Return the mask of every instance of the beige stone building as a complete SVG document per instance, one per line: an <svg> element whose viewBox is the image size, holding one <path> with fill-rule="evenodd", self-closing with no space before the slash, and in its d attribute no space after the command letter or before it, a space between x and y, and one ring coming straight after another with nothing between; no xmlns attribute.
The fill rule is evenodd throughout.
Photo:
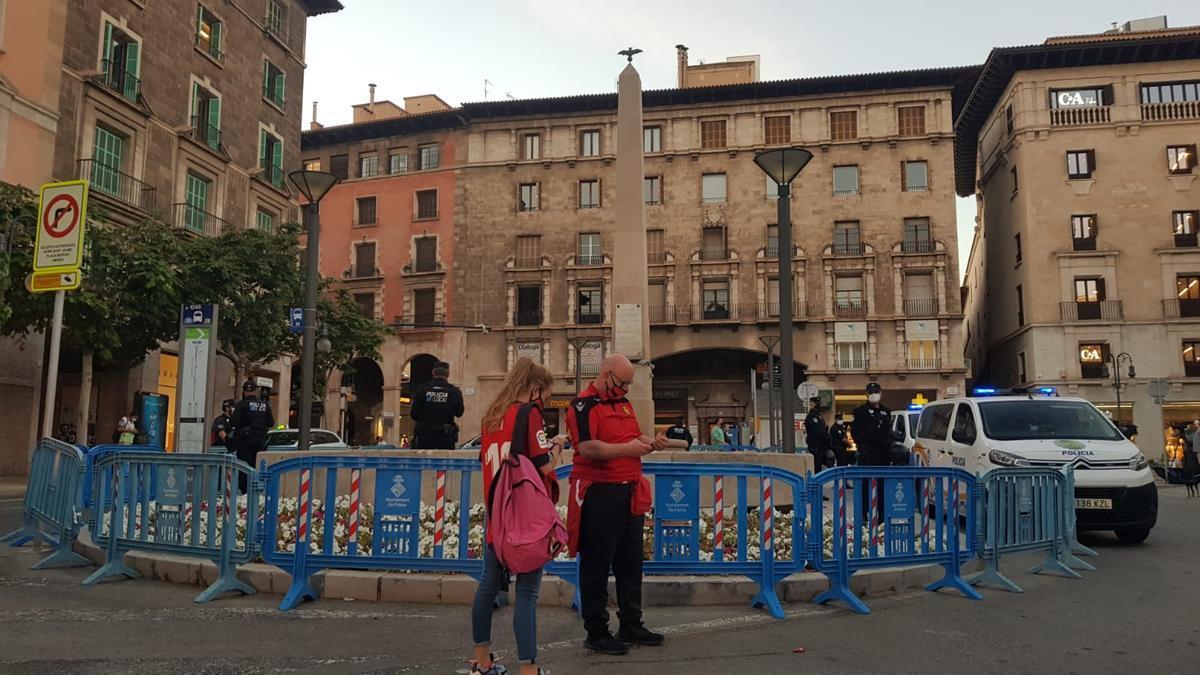
<svg viewBox="0 0 1200 675"><path fill-rule="evenodd" d="M977 197L980 216L964 288L967 350L981 381L997 385L1056 386L1062 394L1083 396L1139 429L1138 443L1150 458L1157 458L1174 435L1167 427L1200 417L1200 249L1197 245L1200 187L1197 183L1196 148L1200 140L1200 27L1166 29L1165 22L1157 28L1048 39L1042 46L994 49L956 124L958 194ZM1129 364L1121 363L1122 389L1118 393L1104 361L1123 352L1132 356L1136 377L1129 379ZM1150 381L1166 379L1167 401L1161 405L1150 395Z"/></svg>

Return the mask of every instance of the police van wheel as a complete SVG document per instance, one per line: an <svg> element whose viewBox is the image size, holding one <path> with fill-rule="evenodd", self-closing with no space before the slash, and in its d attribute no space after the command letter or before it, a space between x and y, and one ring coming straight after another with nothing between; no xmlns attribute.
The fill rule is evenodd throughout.
<svg viewBox="0 0 1200 675"><path fill-rule="evenodd" d="M1127 545L1134 545L1139 544L1145 541L1150 533L1150 528L1141 528L1137 529L1116 529L1115 533L1120 542Z"/></svg>

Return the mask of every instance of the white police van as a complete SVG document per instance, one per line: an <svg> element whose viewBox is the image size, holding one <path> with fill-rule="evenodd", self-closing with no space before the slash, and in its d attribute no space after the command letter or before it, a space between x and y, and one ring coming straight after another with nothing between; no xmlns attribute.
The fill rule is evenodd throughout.
<svg viewBox="0 0 1200 675"><path fill-rule="evenodd" d="M909 453L913 453L916 443L916 433L918 422L923 406L915 404L910 404L907 410L892 412L892 425L893 439L898 443L902 444ZM924 463L922 457L915 455L910 455L916 458L918 464Z"/></svg>
<svg viewBox="0 0 1200 675"><path fill-rule="evenodd" d="M1051 387L1032 390L1000 390L985 388L975 390L975 396L940 400L927 404L921 414L914 453L927 459L928 465L960 467L979 475L998 467L1061 467L1072 463L1075 468L1075 503L1078 530L1112 530L1124 544L1144 542L1156 522L1158 501L1156 485L1145 456L1090 402L1077 398L1059 398Z"/></svg>

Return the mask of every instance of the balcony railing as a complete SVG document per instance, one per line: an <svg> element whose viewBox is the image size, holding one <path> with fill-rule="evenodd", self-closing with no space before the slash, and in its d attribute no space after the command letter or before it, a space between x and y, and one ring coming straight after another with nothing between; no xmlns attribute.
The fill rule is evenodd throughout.
<svg viewBox="0 0 1200 675"><path fill-rule="evenodd" d="M938 303L937 299L905 299L903 302L904 315L911 317L928 317L935 316L938 312Z"/></svg>
<svg viewBox="0 0 1200 675"><path fill-rule="evenodd" d="M1171 298L1162 301L1164 318L1189 318L1200 317L1200 299L1184 298Z"/></svg>
<svg viewBox="0 0 1200 675"><path fill-rule="evenodd" d="M1185 377L1200 377L1200 362L1194 361L1185 361L1184 363Z"/></svg>
<svg viewBox="0 0 1200 675"><path fill-rule="evenodd" d="M103 73L103 82L105 86L129 100L135 102L139 101L140 93L140 79L126 70L125 66L118 62L105 59L101 63L101 69Z"/></svg>
<svg viewBox="0 0 1200 675"><path fill-rule="evenodd" d="M648 264L662 264L667 262L667 254L663 251L650 251L647 255L647 260Z"/></svg>
<svg viewBox="0 0 1200 675"><path fill-rule="evenodd" d="M514 315L514 324L520 326L536 326L542 324L542 314L540 310L518 310Z"/></svg>
<svg viewBox="0 0 1200 675"><path fill-rule="evenodd" d="M764 319L772 321L776 321L780 318L781 310L780 305L778 301L769 301L763 304L760 319ZM806 301L793 299L792 308L792 315L794 320L807 318L807 308Z"/></svg>
<svg viewBox="0 0 1200 675"><path fill-rule="evenodd" d="M404 327L418 328L427 327L440 327L445 325L445 318L444 314L435 312L422 312L418 311L396 317L396 323Z"/></svg>
<svg viewBox="0 0 1200 675"><path fill-rule="evenodd" d="M432 257L418 257L407 266L405 271L411 273L429 273L438 271L438 263L436 258Z"/></svg>
<svg viewBox="0 0 1200 675"><path fill-rule="evenodd" d="M935 241L929 240L906 240L902 242L901 249L901 253L931 253L936 251Z"/></svg>
<svg viewBox="0 0 1200 675"><path fill-rule="evenodd" d="M347 279L372 279L380 276L378 268L373 265L353 265L348 271Z"/></svg>
<svg viewBox="0 0 1200 675"><path fill-rule="evenodd" d="M532 269L542 267L543 262L541 256L517 256L514 261L514 267L521 269Z"/></svg>
<svg viewBox="0 0 1200 675"><path fill-rule="evenodd" d="M706 246L701 249L701 260L706 261L720 261L729 259L729 249L725 246Z"/></svg>
<svg viewBox="0 0 1200 675"><path fill-rule="evenodd" d="M1198 243L1197 233L1191 232L1193 233L1178 233L1174 234L1174 246L1177 248L1192 248L1197 247Z"/></svg>
<svg viewBox="0 0 1200 675"><path fill-rule="evenodd" d="M268 182L275 187L279 189L284 189L284 184L283 171L281 167L270 165L262 167L261 174L262 179Z"/></svg>
<svg viewBox="0 0 1200 675"><path fill-rule="evenodd" d="M736 321L739 317L737 303L721 302L711 302L706 304L702 303L692 305L691 310L691 317L692 321L702 322L707 321Z"/></svg>
<svg viewBox="0 0 1200 675"><path fill-rule="evenodd" d="M648 309L649 321L653 324L675 323L675 308L671 306L650 305Z"/></svg>
<svg viewBox="0 0 1200 675"><path fill-rule="evenodd" d="M191 117L192 128L189 135L198 142L206 145L215 150L219 150L221 146L221 132L219 128L211 125L197 116Z"/></svg>
<svg viewBox="0 0 1200 675"><path fill-rule="evenodd" d="M575 264L579 266L595 266L603 264L603 258L602 254L588 254L584 255L576 255Z"/></svg>
<svg viewBox="0 0 1200 675"><path fill-rule="evenodd" d="M1141 119L1146 121L1200 119L1200 101L1182 101L1178 102L1154 103L1141 103Z"/></svg>
<svg viewBox="0 0 1200 675"><path fill-rule="evenodd" d="M1119 320L1123 318L1123 309L1121 301L1100 301L1096 302L1066 302L1060 303L1061 321L1069 321L1112 320Z"/></svg>
<svg viewBox="0 0 1200 675"><path fill-rule="evenodd" d="M835 316L839 318L864 318L867 314L867 305L865 301L840 301L835 303L834 310Z"/></svg>
<svg viewBox="0 0 1200 675"><path fill-rule="evenodd" d="M914 371L936 371L939 367L939 360L935 357L915 357L909 356L906 361L908 369Z"/></svg>
<svg viewBox="0 0 1200 675"><path fill-rule="evenodd" d="M835 358L835 366L838 371L866 371L868 362L865 357L848 357L839 354Z"/></svg>
<svg viewBox="0 0 1200 675"><path fill-rule="evenodd" d="M219 62L224 62L225 54L219 47L216 41L212 39L206 39L197 31L196 40L196 45L213 59Z"/></svg>
<svg viewBox="0 0 1200 675"><path fill-rule="evenodd" d="M1102 124L1107 124L1110 120L1110 106L1095 106L1091 107L1050 109L1052 126L1076 126Z"/></svg>
<svg viewBox="0 0 1200 675"><path fill-rule="evenodd" d="M156 206L156 189L133 177L94 159L79 160L79 176L89 180L91 189L102 194L107 195L127 204L147 212L153 211Z"/></svg>
<svg viewBox="0 0 1200 675"><path fill-rule="evenodd" d="M210 237L217 237L226 229L231 227L228 222L216 216L193 205L185 203L174 203L175 215L174 223L176 228Z"/></svg>
<svg viewBox="0 0 1200 675"><path fill-rule="evenodd" d="M779 259L779 250L777 242L775 243L769 243L765 246L764 251L764 257L768 259Z"/></svg>
<svg viewBox="0 0 1200 675"><path fill-rule="evenodd" d="M586 312L578 311L576 318L576 323L583 325L594 325L603 323L603 315L600 313Z"/></svg>
<svg viewBox="0 0 1200 675"><path fill-rule="evenodd" d="M836 243L832 245L832 253L836 256L853 256L862 255L864 251L864 246L860 243Z"/></svg>
<svg viewBox="0 0 1200 675"><path fill-rule="evenodd" d="M1072 239L1073 250L1078 251L1095 251L1097 242L1095 236L1091 237L1077 238Z"/></svg>

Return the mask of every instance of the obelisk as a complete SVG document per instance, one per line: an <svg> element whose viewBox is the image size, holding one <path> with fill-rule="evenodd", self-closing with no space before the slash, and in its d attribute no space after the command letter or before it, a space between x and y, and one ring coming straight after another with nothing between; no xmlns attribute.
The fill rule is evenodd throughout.
<svg viewBox="0 0 1200 675"><path fill-rule="evenodd" d="M629 62L620 75L618 83L618 100L616 158L616 220L613 239L613 254L614 350L627 356L634 365L636 377L628 395L645 434L653 436L654 416L650 364L647 250L642 186L644 175L642 92L640 76L632 64L632 56L639 51L631 48L621 53L629 57Z"/></svg>

